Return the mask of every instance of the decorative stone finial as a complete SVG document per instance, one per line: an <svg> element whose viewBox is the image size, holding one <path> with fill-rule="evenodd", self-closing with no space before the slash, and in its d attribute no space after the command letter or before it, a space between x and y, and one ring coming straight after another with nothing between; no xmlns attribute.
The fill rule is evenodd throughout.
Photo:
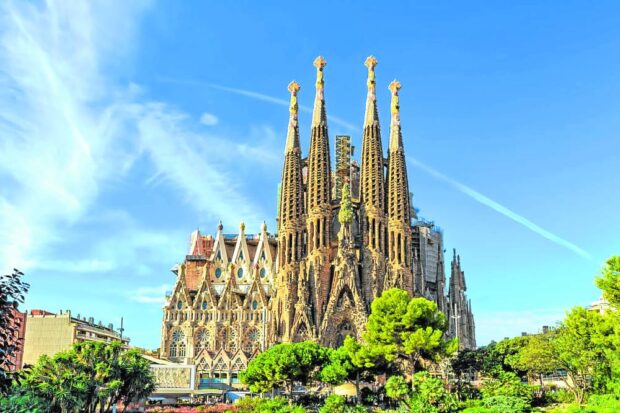
<svg viewBox="0 0 620 413"><path fill-rule="evenodd" d="M377 59L373 56L371 54L365 61L365 65L368 69L368 74L367 85L369 89L375 90L375 67L376 67L378 63Z"/></svg>
<svg viewBox="0 0 620 413"><path fill-rule="evenodd" d="M325 59L321 56L318 56L314 61L313 63L315 67L319 70L321 70L325 67L327 63Z"/></svg>
<svg viewBox="0 0 620 413"><path fill-rule="evenodd" d="M220 219L218 226L218 231L222 231L223 229L223 225L221 220Z"/></svg>
<svg viewBox="0 0 620 413"><path fill-rule="evenodd" d="M399 105L399 98L398 93L401 87L401 83L396 80L393 80L390 84L388 88L391 92L392 96L391 107L391 113L393 117L398 117L400 108Z"/></svg>
<svg viewBox="0 0 620 413"><path fill-rule="evenodd" d="M288 86L288 89L291 94L289 112L290 112L289 123L285 148L285 153L295 149L299 146L299 139L297 135L298 119L298 109L297 94L300 89L300 85L296 81L292 81Z"/></svg>
<svg viewBox="0 0 620 413"><path fill-rule="evenodd" d="M319 56L314 60L313 64L317 69L316 88L319 89L323 89L324 85L323 74L323 69L326 65L327 63L325 59L321 56Z"/></svg>
<svg viewBox="0 0 620 413"><path fill-rule="evenodd" d="M313 111L312 122L312 126L314 127L326 122L326 116L324 102L324 85L323 70L327 63L322 56L318 56L313 63L317 70L315 87L316 85L316 92Z"/></svg>
<svg viewBox="0 0 620 413"><path fill-rule="evenodd" d="M389 149L391 152L399 150L402 146L402 141L400 125L400 117L399 92L401 85L399 81L393 80L390 84L388 88L391 93L391 125Z"/></svg>
<svg viewBox="0 0 620 413"><path fill-rule="evenodd" d="M239 228L241 232L245 231L246 226L244 222L242 221L241 220Z"/></svg>
<svg viewBox="0 0 620 413"><path fill-rule="evenodd" d="M289 110L291 114L296 116L298 112L297 93L300 89L300 85L295 81L293 81L288 84L288 89L291 94Z"/></svg>
<svg viewBox="0 0 620 413"><path fill-rule="evenodd" d="M390 84L388 88L391 91L392 95L398 95L398 91L401 89L401 85L399 81L395 80L393 80Z"/></svg>
<svg viewBox="0 0 620 413"><path fill-rule="evenodd" d="M368 69L367 87L368 89L364 122L364 127L369 126L374 124L378 125L378 112L376 106L376 89L375 72L374 70L378 62L376 58L371 55L366 59L364 64Z"/></svg>
<svg viewBox="0 0 620 413"><path fill-rule="evenodd" d="M261 230L264 232L268 231L267 230L267 225L265 221L264 220L261 226Z"/></svg>

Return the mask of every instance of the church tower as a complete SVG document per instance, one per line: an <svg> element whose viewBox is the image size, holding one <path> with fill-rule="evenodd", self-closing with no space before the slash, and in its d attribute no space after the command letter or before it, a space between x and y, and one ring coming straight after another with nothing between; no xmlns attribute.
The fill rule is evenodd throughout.
<svg viewBox="0 0 620 413"><path fill-rule="evenodd" d="M397 287L406 290L412 295L422 295L424 291L414 291L412 234L411 223L411 213L408 180L403 143L400 123L399 90L401 86L399 82L395 80L388 86L391 93L391 125L389 147L388 174L387 183L388 189L387 208L388 230L388 272L386 277L385 288Z"/></svg>
<svg viewBox="0 0 620 413"><path fill-rule="evenodd" d="M456 250L453 250L453 257L451 265L451 272L448 297L448 309L447 313L448 323L448 336L459 338L459 349L476 349L475 328L475 324L471 306L471 301L467 299L466 290L465 274L461 266L460 256L456 254Z"/></svg>
<svg viewBox="0 0 620 413"><path fill-rule="evenodd" d="M308 236L307 245L307 284L313 307L312 316L314 325L318 325L321 321L330 285L331 216L332 212L330 153L325 103L323 71L327 62L320 56L313 61L317 71L316 76L316 92L312 117L310 147L307 163L307 232Z"/></svg>
<svg viewBox="0 0 620 413"><path fill-rule="evenodd" d="M361 222L363 238L362 254L363 258L362 273L362 282L365 300L368 304L375 298L380 295L384 288L385 266L385 236L386 232L384 166L384 162L376 97L375 68L377 64L377 59L371 56L366 59L365 64L368 69L366 107L363 131L360 186Z"/></svg>
<svg viewBox="0 0 620 413"><path fill-rule="evenodd" d="M280 200L280 208L278 220L278 269L276 283L278 287L272 305L272 331L274 341L289 341L297 299L297 288L299 273L300 261L303 255L304 213L301 149L299 139L297 93L301 87L294 81L289 84L288 89L291 93L289 110L290 114L286 141Z"/></svg>

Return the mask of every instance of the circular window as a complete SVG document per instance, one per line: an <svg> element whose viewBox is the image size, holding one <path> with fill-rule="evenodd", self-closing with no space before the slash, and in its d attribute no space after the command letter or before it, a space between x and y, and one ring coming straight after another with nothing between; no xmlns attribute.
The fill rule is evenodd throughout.
<svg viewBox="0 0 620 413"><path fill-rule="evenodd" d="M215 272L215 276L218 278L220 278L222 274L222 269L220 268L216 268Z"/></svg>
<svg viewBox="0 0 620 413"><path fill-rule="evenodd" d="M238 278L242 278L244 273L243 268L239 268L237 272L237 274Z"/></svg>
<svg viewBox="0 0 620 413"><path fill-rule="evenodd" d="M256 301L255 299L252 303L252 307L255 311L257 309L258 305L257 299Z"/></svg>
<svg viewBox="0 0 620 413"><path fill-rule="evenodd" d="M261 268L259 272L261 278L264 278L266 275L266 270L265 268Z"/></svg>
<svg viewBox="0 0 620 413"><path fill-rule="evenodd" d="M178 301L177 304L177 309L180 309L178 310L182 309L182 301Z"/></svg>
<svg viewBox="0 0 620 413"><path fill-rule="evenodd" d="M205 310L207 309L208 305L207 301L203 301L202 304L202 309Z"/></svg>

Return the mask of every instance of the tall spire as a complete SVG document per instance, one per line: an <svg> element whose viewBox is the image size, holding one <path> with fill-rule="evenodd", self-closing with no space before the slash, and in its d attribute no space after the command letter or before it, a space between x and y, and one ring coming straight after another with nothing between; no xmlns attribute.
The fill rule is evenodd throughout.
<svg viewBox="0 0 620 413"><path fill-rule="evenodd" d="M367 95L365 116L364 125L365 127L371 125L376 122L378 126L379 121L376 100L376 89L375 72L375 68L378 62L376 58L371 55L366 60L364 64L368 69L367 86L368 90Z"/></svg>
<svg viewBox="0 0 620 413"><path fill-rule="evenodd" d="M295 82L291 82L288 87L291 97L289 110L290 114L286 142L280 194L280 203L278 221L278 272L276 282L286 287L279 289L273 299L273 308L278 308L278 313L274 315L272 327L274 333L278 340L288 340L290 331L294 317L294 307L287 305L297 301L297 286L299 279L299 263L301 259L303 250L304 212L304 199L302 169L301 151L299 142L297 93L301 87Z"/></svg>
<svg viewBox="0 0 620 413"><path fill-rule="evenodd" d="M388 185L387 207L388 229L388 255L392 268L392 285L405 289L413 293L417 287L419 291L421 286L415 286L413 278L413 258L410 199L405 156L401 135L398 92L401 86L399 82L395 80L388 86L391 93L391 127L390 136L387 185Z"/></svg>
<svg viewBox="0 0 620 413"><path fill-rule="evenodd" d="M326 114L324 98L324 89L323 70L327 63L322 56L318 56L313 63L317 70L316 81L316 93L315 97L312 121L312 127L317 126L322 124L326 124Z"/></svg>
<svg viewBox="0 0 620 413"><path fill-rule="evenodd" d="M285 155L281 185L279 224L280 232L284 233L288 229L294 228L299 225L303 212L303 197L301 157L301 151L299 143L299 135L297 119L298 104L297 103L297 93L300 88L298 84L294 81L289 84L288 88L291 93L290 114L286 143Z"/></svg>
<svg viewBox="0 0 620 413"><path fill-rule="evenodd" d="M307 162L308 166L307 181L307 209L308 213L307 226L309 238L309 253L318 248L325 247L330 244L331 188L330 153L324 96L324 89L323 70L327 62L320 56L315 59L314 64L317 70L316 87L316 93L311 131L310 149Z"/></svg>
<svg viewBox="0 0 620 413"><path fill-rule="evenodd" d="M299 139L298 122L298 112L297 93L300 89L299 85L296 81L292 81L288 86L288 89L291 94L290 100L289 113L290 113L285 149L285 154L296 148L300 147Z"/></svg>
<svg viewBox="0 0 620 413"><path fill-rule="evenodd" d="M369 302L382 293L385 284L384 261L386 253L386 244L387 226L385 212L386 200L383 151L376 100L376 93L375 68L378 60L371 56L366 59L365 64L368 69L367 89L368 87L362 142L362 150L359 194L360 198L360 217L362 226L364 265L362 266L361 283L363 287L365 299Z"/></svg>
<svg viewBox="0 0 620 413"><path fill-rule="evenodd" d="M388 220L399 220L405 229L410 227L410 201L407 170L401 132L399 110L399 99L398 92L401 87L400 83L395 80L389 86L392 95L391 104L391 124L388 167Z"/></svg>
<svg viewBox="0 0 620 413"><path fill-rule="evenodd" d="M384 215L385 205L384 170L383 166L384 162L377 108L375 92L376 88L375 75L374 69L377 64L377 60L373 56L369 56L364 63L368 68L368 78L367 83L368 89L368 93L362 143L361 175L360 184L360 194L362 202L368 211L372 209L380 216Z"/></svg>

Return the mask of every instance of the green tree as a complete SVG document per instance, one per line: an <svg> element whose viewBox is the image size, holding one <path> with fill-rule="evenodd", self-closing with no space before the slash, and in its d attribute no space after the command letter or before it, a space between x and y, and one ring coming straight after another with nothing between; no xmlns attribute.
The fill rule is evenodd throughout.
<svg viewBox="0 0 620 413"><path fill-rule="evenodd" d="M25 297L30 285L22 281L23 273L15 268L12 273L0 276L0 396L8 392L11 383L11 379L8 373L14 367L13 357L19 345L18 332L20 328L21 321L16 316L16 310L18 305L24 302Z"/></svg>
<svg viewBox="0 0 620 413"><path fill-rule="evenodd" d="M520 377L526 377L527 372L519 363L519 359L521 351L528 343L530 339L530 336L516 336L518 337L509 338L502 340L495 345L489 357L495 357L497 360L495 366L500 368L490 374L494 376L502 372L513 372Z"/></svg>
<svg viewBox="0 0 620 413"><path fill-rule="evenodd" d="M463 375L466 373L472 373L481 371L482 367L481 352L476 350L465 349L458 352L455 357L450 360L450 365L456 376L458 380L461 380Z"/></svg>
<svg viewBox="0 0 620 413"><path fill-rule="evenodd" d="M411 377L411 387L415 388L414 376L416 371L416 367L423 360L437 361L440 356L455 352L458 344L456 340L445 340L443 336L446 330L446 319L442 312L438 310L436 303L424 298L410 298L406 291L394 288L384 292L381 296L373 301L364 338L372 353L382 356L388 363L398 361L407 363Z"/></svg>
<svg viewBox="0 0 620 413"><path fill-rule="evenodd" d="M326 383L337 385L349 380L354 381L356 388L356 400L359 401L360 389L360 380L363 378L367 379L372 377L383 369L381 361L377 355L373 354L367 346L361 343L351 336L347 336L342 346L332 352L331 351L329 363L325 365L321 371L321 380Z"/></svg>
<svg viewBox="0 0 620 413"><path fill-rule="evenodd" d="M141 355L138 350L132 349L121 354L120 363L119 362L121 386L115 396L114 404L119 401L123 403L123 413L129 404L133 402L137 402L149 396L155 389L155 381L151 369L151 363Z"/></svg>
<svg viewBox="0 0 620 413"><path fill-rule="evenodd" d="M530 336L525 346L521 348L516 358L513 362L514 366L520 370L526 371L530 377L536 377L540 380L541 389L544 393L544 388L543 375L551 373L557 370L561 366L556 358L552 341L555 333L551 333L541 334Z"/></svg>
<svg viewBox="0 0 620 413"><path fill-rule="evenodd" d="M47 402L50 410L65 413L80 411L86 411L86 396L88 384L86 375L77 371L72 353L68 351L59 353L52 357L42 355L35 365L28 371L23 379L23 383L29 393Z"/></svg>
<svg viewBox="0 0 620 413"><path fill-rule="evenodd" d="M415 374L416 390L414 394L403 376L391 376L387 381L385 387L387 396L393 400L401 402L408 411L423 413L446 413L458 410L458 403L456 399L445 387L443 382L439 379L430 376L428 372L423 371Z"/></svg>
<svg viewBox="0 0 620 413"><path fill-rule="evenodd" d="M411 396L411 389L409 384L403 376L399 375L392 375L387 379L385 386L386 395L391 399L398 402L403 402L409 409L410 407L408 400Z"/></svg>
<svg viewBox="0 0 620 413"><path fill-rule="evenodd" d="M150 363L139 354L137 350L124 350L119 342L105 343L84 342L75 344L71 350L59 353L52 357L42 356L34 366L23 374L22 384L29 394L36 398L45 400L52 410L67 412L77 411L90 413L107 411L118 402L126 403L148 396L154 389L154 379L150 370Z"/></svg>
<svg viewBox="0 0 620 413"><path fill-rule="evenodd" d="M240 376L242 382L248 385L253 392L262 393L267 392L277 387L287 388L291 400L294 383L299 382L305 385L319 376L321 366L328 362L331 350L313 342L307 341L299 343L285 343L276 345L259 355L249 363L248 367Z"/></svg>
<svg viewBox="0 0 620 413"><path fill-rule="evenodd" d="M601 272L600 276L596 278L596 285L602 290L604 298L608 300L610 304L616 308L620 308L620 256L613 256L607 260Z"/></svg>
<svg viewBox="0 0 620 413"><path fill-rule="evenodd" d="M608 375L609 366L605 355L604 348L601 344L602 340L600 333L604 328L604 320L602 315L596 312L587 310L581 307L576 307L570 311L557 331L557 335L552 342L555 357L560 367L566 370L568 375L566 382L569 389L574 395L577 402L582 403L588 390L603 376Z"/></svg>
<svg viewBox="0 0 620 413"><path fill-rule="evenodd" d="M607 391L620 396L620 310L620 271L620 256L613 256L607 260L601 271L600 275L596 280L597 287L601 288L603 297L608 300L615 311L607 311L602 317L603 321L598 336L593 337L602 348L609 366L608 376L604 382L599 384Z"/></svg>

